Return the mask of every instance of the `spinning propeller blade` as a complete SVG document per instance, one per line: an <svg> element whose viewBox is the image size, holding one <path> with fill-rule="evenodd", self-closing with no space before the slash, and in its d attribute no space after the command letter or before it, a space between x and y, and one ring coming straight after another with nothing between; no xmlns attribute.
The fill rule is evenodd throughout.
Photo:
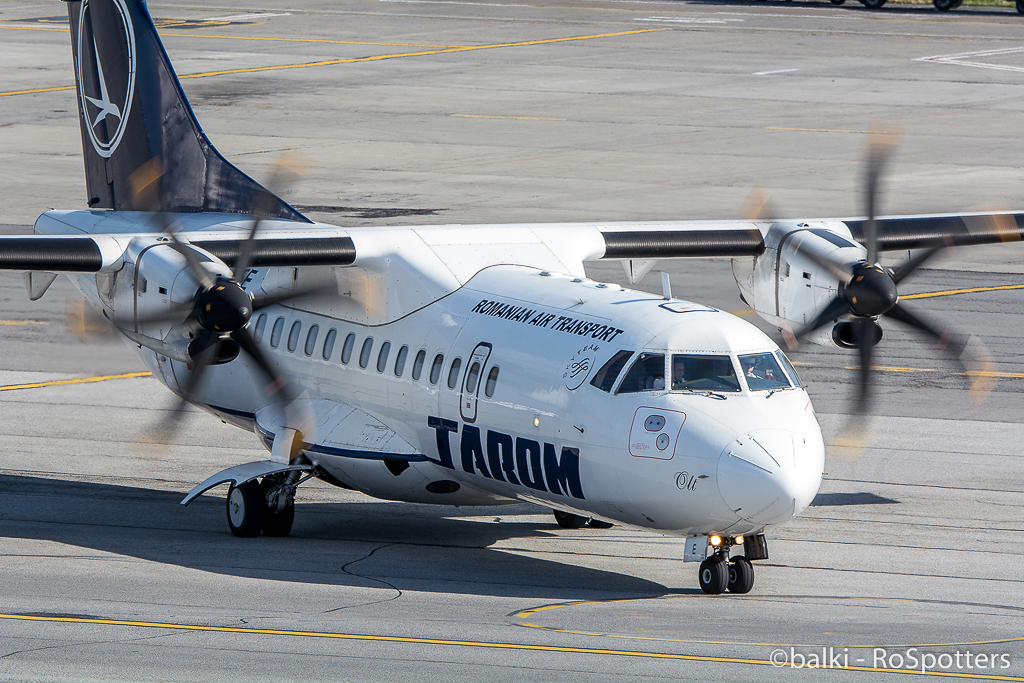
<svg viewBox="0 0 1024 683"><path fill-rule="evenodd" d="M238 351L245 352L265 377L267 395L289 406L296 398L284 375L279 373L259 347L246 328L253 313L268 306L329 291L328 287L308 287L276 294L252 296L240 284L252 260L261 220L277 202L276 193L304 173L310 164L308 157L294 152L283 156L273 165L266 188L255 193L251 212L255 217L248 235L239 245L239 256L229 278L218 276L206 269L194 248L177 237L174 224L166 210L159 190L163 169L160 158L153 158L130 176L137 205L148 207L152 212L152 219L169 240L168 244L185 258L189 271L200 285L192 303L175 305L157 314L137 316L137 323L168 322L178 324L188 323L200 329L188 348L195 361L173 409L165 420L142 438L144 442L167 442L179 428L187 405L196 401L196 390L207 369Z"/></svg>
<svg viewBox="0 0 1024 683"><path fill-rule="evenodd" d="M862 242L866 250L866 259L856 264L835 263L796 244L794 249L839 280L839 292L812 321L797 331L784 330L785 339L792 349L805 337L846 315L853 317L853 346L858 349L859 363L856 397L849 424L835 444L855 459L867 437L874 381L872 361L874 345L881 339L881 331L875 321L883 315L915 329L936 341L936 351L958 363L971 381L971 394L976 404L982 401L994 383L991 356L976 338L955 334L913 312L907 304L899 302L897 286L952 243L951 237L941 238L894 269L882 268L878 263L877 209L882 171L897 142L896 135L875 135L869 142L866 154L865 193L867 219L864 224Z"/></svg>

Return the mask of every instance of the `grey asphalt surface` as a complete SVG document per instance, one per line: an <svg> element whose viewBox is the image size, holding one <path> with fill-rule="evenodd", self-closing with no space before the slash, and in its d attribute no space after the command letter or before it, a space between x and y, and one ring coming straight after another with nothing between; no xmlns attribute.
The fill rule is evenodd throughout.
<svg viewBox="0 0 1024 683"><path fill-rule="evenodd" d="M170 394L148 376L12 390L8 387L142 371L129 347L110 340L86 342L64 330L71 285L61 278L40 302L28 302L18 274L0 277L0 680L445 680L896 680L916 656L939 672L1024 678L1024 493L1024 290L988 288L1024 285L1024 252L1018 243L961 251L914 275L900 293L979 290L911 302L951 329L978 335L994 355L1000 380L981 408L972 404L964 377L922 340L890 324L878 351L877 419L860 460L827 459L827 476L815 505L770 537L771 559L758 565L755 589L749 596L703 596L678 540L627 529L566 531L546 511L528 506L454 509L384 502L319 484L301 488L295 529L289 538L236 539L226 530L222 488L181 509L183 492L222 467L266 457L254 438L196 411L169 448L141 448L138 436L172 405ZM172 58L207 135L227 157L258 179L282 149L300 149L317 164L285 197L317 219L346 225L735 218L752 186L763 185L780 217L859 215L861 158L868 131L899 126L904 136L885 182L884 211L892 214L1024 207L1024 19L1009 6L937 13L928 6L895 6L871 13L856 3L626 2L297 1L285 6L267 0L240 5L150 3ZM0 4L0 232L22 234L45 208L84 208L80 135L72 89L72 67L62 3L2 0ZM828 439L841 433L850 404L857 359L846 351L802 348L794 354ZM727 260L664 263L676 295L723 308L756 322L738 298ZM831 670L771 666L800 654L809 665L824 647ZM588 264L594 279L623 282L620 263ZM660 292L656 273L640 285Z"/></svg>

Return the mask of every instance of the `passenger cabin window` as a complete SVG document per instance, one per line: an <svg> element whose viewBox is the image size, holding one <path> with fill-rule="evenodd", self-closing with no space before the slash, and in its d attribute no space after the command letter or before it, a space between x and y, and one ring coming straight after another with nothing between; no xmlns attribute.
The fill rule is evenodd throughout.
<svg viewBox="0 0 1024 683"><path fill-rule="evenodd" d="M646 391L656 391L665 389L665 354L641 353L633 364L620 385L617 394L641 392Z"/></svg>
<svg viewBox="0 0 1024 683"><path fill-rule="evenodd" d="M679 391L740 392L740 385L735 373L731 357L726 355L694 355L672 354L671 390Z"/></svg>
<svg viewBox="0 0 1024 683"><path fill-rule="evenodd" d="M466 391L471 394L475 393L480 372L480 362L474 362L467 373L466 386Z"/></svg>
<svg viewBox="0 0 1024 683"><path fill-rule="evenodd" d="M311 356L315 348L315 344L317 339L319 327L315 324L310 327L304 347L304 351L307 356Z"/></svg>
<svg viewBox="0 0 1024 683"><path fill-rule="evenodd" d="M434 358L430 372L429 378L430 384L436 384L438 383L443 366L444 358L442 354L437 354Z"/></svg>
<svg viewBox="0 0 1024 683"><path fill-rule="evenodd" d="M341 360L342 364L348 364L351 358L351 356L354 348L355 336L354 332L347 335L344 343L341 356Z"/></svg>
<svg viewBox="0 0 1024 683"><path fill-rule="evenodd" d="M383 373L386 367L391 345L389 341L385 341L382 345L378 357L376 367L378 372Z"/></svg>
<svg viewBox="0 0 1024 683"><path fill-rule="evenodd" d="M394 369L394 376L401 377L404 371L408 352L408 346L403 345L398 352Z"/></svg>
<svg viewBox="0 0 1024 683"><path fill-rule="evenodd" d="M457 358L452 361L447 382L449 389L455 389L458 383L461 366L461 358Z"/></svg>
<svg viewBox="0 0 1024 683"><path fill-rule="evenodd" d="M257 320L253 334L254 341L260 344L264 332L267 319L267 314L260 314Z"/></svg>
<svg viewBox="0 0 1024 683"><path fill-rule="evenodd" d="M782 371L776 358L772 353L739 355L740 364L748 387L751 391L778 389L790 387L788 379Z"/></svg>
<svg viewBox="0 0 1024 683"><path fill-rule="evenodd" d="M794 366L785 354L780 349L774 353L781 363L792 384L795 386L803 386Z"/></svg>
<svg viewBox="0 0 1024 683"><path fill-rule="evenodd" d="M610 392L614 385L616 379L629 358L633 355L633 351L623 350L618 352L598 370L591 382L591 385L605 392Z"/></svg>
<svg viewBox="0 0 1024 683"><path fill-rule="evenodd" d="M499 369L497 366L493 366L490 370L485 385L484 390L486 398L491 398L495 392L496 384L499 373Z"/></svg>
<svg viewBox="0 0 1024 683"><path fill-rule="evenodd" d="M359 361L359 366L362 368L366 368L368 364L372 350L373 344L373 337L367 337L362 346Z"/></svg>
<svg viewBox="0 0 1024 683"><path fill-rule="evenodd" d="M289 352L294 352L296 349L301 330L301 321L295 321L291 327L288 340L287 347Z"/></svg>
<svg viewBox="0 0 1024 683"><path fill-rule="evenodd" d="M415 358L412 373L412 378L415 382L419 380L422 372L426 354L425 350L420 349Z"/></svg>
<svg viewBox="0 0 1024 683"><path fill-rule="evenodd" d="M275 322L272 330L270 342L271 347L275 348L279 345L284 325L284 317L279 317Z"/></svg>
<svg viewBox="0 0 1024 683"><path fill-rule="evenodd" d="M333 349L336 341L337 333L336 329L332 328L328 332L325 338L324 346L322 352L322 356L324 360L329 360L333 353Z"/></svg>

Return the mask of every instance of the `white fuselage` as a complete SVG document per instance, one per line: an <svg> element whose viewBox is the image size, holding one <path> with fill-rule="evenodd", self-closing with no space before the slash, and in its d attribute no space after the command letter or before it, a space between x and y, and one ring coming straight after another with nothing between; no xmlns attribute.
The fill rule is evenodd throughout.
<svg viewBox="0 0 1024 683"><path fill-rule="evenodd" d="M301 277L335 280L339 295L261 310L248 324L264 353L292 380L312 409L314 425L302 431L308 455L344 484L379 498L457 505L526 501L587 516L683 535L717 533L748 534L789 520L811 502L821 482L824 444L806 392L795 380L773 390L751 388L744 376L740 355L780 354L776 345L754 326L719 310L529 266L490 264L460 278L424 271L422 291L410 291L421 256L408 256L396 242L389 269L332 268L311 269ZM269 403L251 361L245 356L210 369L195 391L200 403L234 423L253 428L270 444L277 424L261 417ZM735 391L672 390L675 357L725 359L736 379ZM378 458L351 457L359 443L371 447L376 439L390 439L427 458L396 469ZM141 345L141 355L160 380L178 392L188 372L187 364ZM294 286L301 270L251 269L244 285L252 293ZM644 357L662 380L624 390L625 378ZM353 408L366 415L359 434L345 433L338 415ZM633 352L599 388L592 382L608 361L623 351ZM97 276L74 276L80 290L96 304L111 306L97 295ZM404 278L405 309L395 311L389 283ZM139 309L143 295L114 282L113 297L136 296ZM169 301L181 283L167 282Z"/></svg>

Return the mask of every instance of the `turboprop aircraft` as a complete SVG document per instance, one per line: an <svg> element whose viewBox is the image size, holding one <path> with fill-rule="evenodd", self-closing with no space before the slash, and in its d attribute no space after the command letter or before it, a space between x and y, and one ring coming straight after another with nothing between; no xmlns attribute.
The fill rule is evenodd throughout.
<svg viewBox="0 0 1024 683"><path fill-rule="evenodd" d="M24 271L30 298L37 300L60 272L68 275L88 301L134 346L155 377L180 397L170 427L189 403L258 435L269 451L269 459L226 469L195 486L182 503L227 482L227 520L235 536L286 536L292 527L297 486L314 477L382 499L454 505L490 505L525 501L552 508L561 526L623 524L686 537L684 559L700 561L699 584L706 593L750 592L754 577L751 561L768 558L765 532L799 514L813 500L822 479L824 442L806 391L785 353L756 327L716 308L589 280L582 264L597 259L622 259L637 277L658 258L730 257L741 295L759 315L797 339L859 350L864 380L855 413L866 413L872 349L881 337L876 318L887 315L938 339L949 354L969 364L983 357L970 342L925 321L898 300L897 285L943 245L1021 239L1024 213L875 218L873 204L886 146L875 145L868 163L868 216L862 219L701 221L351 228L314 223L224 159L201 132L142 0L75 0L68 3L88 193L86 210L47 211L36 220L33 236L0 238L0 268ZM921 249L917 256L892 271L877 265L879 251Z"/></svg>

